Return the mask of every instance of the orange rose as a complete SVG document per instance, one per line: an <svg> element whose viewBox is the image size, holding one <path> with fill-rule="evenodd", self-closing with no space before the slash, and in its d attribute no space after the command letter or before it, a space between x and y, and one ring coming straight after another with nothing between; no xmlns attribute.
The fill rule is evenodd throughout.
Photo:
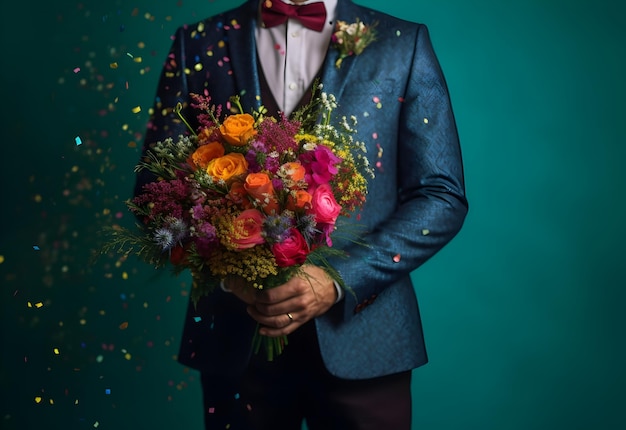
<svg viewBox="0 0 626 430"><path fill-rule="evenodd" d="M220 131L225 140L232 145L237 146L245 146L248 142L257 132L254 128L254 118L248 114L238 114L229 116L226 118L220 127Z"/></svg>
<svg viewBox="0 0 626 430"><path fill-rule="evenodd" d="M264 173L251 173L246 178L244 187L248 194L255 199L266 214L270 214L273 212L277 212L278 208L278 203L274 193L273 185L268 175Z"/></svg>
<svg viewBox="0 0 626 430"><path fill-rule="evenodd" d="M252 208L252 204L249 199L247 192L242 181L237 180L230 183L230 188L228 193L228 197L235 203L242 206L246 209Z"/></svg>
<svg viewBox="0 0 626 430"><path fill-rule="evenodd" d="M288 209L293 210L310 208L312 200L312 195L305 190L298 190L293 194L289 194L288 199Z"/></svg>
<svg viewBox="0 0 626 430"><path fill-rule="evenodd" d="M248 164L243 155L239 153L230 153L210 161L206 169L208 174L214 178L226 181L235 176L245 174L248 168Z"/></svg>
<svg viewBox="0 0 626 430"><path fill-rule="evenodd" d="M284 178L293 182L296 183L304 179L306 171L305 167L298 162L289 162L282 165L280 169Z"/></svg>
<svg viewBox="0 0 626 430"><path fill-rule="evenodd" d="M210 161L216 158L224 156L225 150L223 146L220 142L214 141L201 146L197 148L195 152L191 156L192 166L196 166L202 169L206 169Z"/></svg>

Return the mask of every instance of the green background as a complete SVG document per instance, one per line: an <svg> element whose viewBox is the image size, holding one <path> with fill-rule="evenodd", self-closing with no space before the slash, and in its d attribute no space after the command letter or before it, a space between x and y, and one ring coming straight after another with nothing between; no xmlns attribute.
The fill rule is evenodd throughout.
<svg viewBox="0 0 626 430"><path fill-rule="evenodd" d="M470 213L460 236L414 275L422 307L430 363L414 372L415 429L626 429L626 362L623 270L626 209L624 185L626 70L626 8L621 1L454 0L438 2L361 0L362 4L427 25L449 84L463 146ZM156 273L138 261L105 256L93 264L89 259L103 225L132 223L123 202L131 193L134 166L159 72L175 28L241 3L222 0L115 1L49 2L24 0L3 5L1 49L2 114L0 278L1 290L0 429L71 429L202 428L198 375L175 362L189 280Z"/></svg>

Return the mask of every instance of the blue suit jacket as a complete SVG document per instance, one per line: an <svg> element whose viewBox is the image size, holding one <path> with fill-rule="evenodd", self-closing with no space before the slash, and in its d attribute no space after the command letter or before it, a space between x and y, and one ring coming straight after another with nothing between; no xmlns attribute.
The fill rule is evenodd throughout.
<svg viewBox="0 0 626 430"><path fill-rule="evenodd" d="M370 246L336 243L348 252L349 257L331 261L352 291L326 314L315 321L323 360L328 370L336 376L353 379L370 378L412 369L427 362L417 300L409 275L450 241L461 228L467 211L461 155L456 127L445 81L424 25L408 22L354 4L348 0L338 0L337 19L349 22L359 19L367 24L377 21L378 38L360 55L347 58L339 69L334 66L339 52L330 47L321 74L325 92L334 94L338 100L337 117L355 115L358 119L358 139L366 142L371 163L380 163L359 222L366 232L363 240ZM215 103L224 103L231 95L240 94L244 108L256 108L262 104L255 44L258 0L250 0L235 9L178 30L161 77L153 115L146 136L148 143L184 132L185 128L170 111L179 102L187 103L189 92L203 93L207 89ZM250 344L256 323L245 313L245 306L232 295L217 291L201 300L197 308L190 305L186 319L179 357L181 363L204 371L236 374L244 369L250 356ZM137 181L137 190L152 177L140 175ZM186 110L185 117L192 120L195 112Z"/></svg>

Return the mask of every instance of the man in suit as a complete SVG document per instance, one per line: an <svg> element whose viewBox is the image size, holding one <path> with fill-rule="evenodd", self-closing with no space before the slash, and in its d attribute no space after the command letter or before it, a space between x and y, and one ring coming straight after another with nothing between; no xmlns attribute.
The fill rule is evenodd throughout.
<svg viewBox="0 0 626 430"><path fill-rule="evenodd" d="M366 143L371 163L376 165L376 177L369 184L369 193L359 221L366 233L359 240L367 244L339 243L349 257L330 260L351 292L342 291L320 267L306 266L307 278L295 276L284 285L258 293L229 278L222 287L188 308L178 361L201 372L206 428L299 429L304 418L310 429L409 429L411 425L411 370L427 362L417 300L410 275L458 234L467 212L461 154L458 136L446 83L424 25L409 22L342 0L324 0L307 12L285 10L284 4L309 4L313 1L249 0L236 8L178 30L162 71L145 145L186 131L171 109L181 102L187 119L195 118L189 106L189 93L209 93L215 103L224 103L233 95L240 95L243 107L250 110L265 105L273 115L280 111L290 114L309 99L312 82L319 77L324 91L338 97L337 117L354 115L359 119L358 138ZM339 52L330 42L338 20L376 25L377 38L360 54L346 57L338 68ZM250 352L251 341L257 322L266 336L290 335L284 353L271 362ZM135 192L153 178L144 172L139 174Z"/></svg>

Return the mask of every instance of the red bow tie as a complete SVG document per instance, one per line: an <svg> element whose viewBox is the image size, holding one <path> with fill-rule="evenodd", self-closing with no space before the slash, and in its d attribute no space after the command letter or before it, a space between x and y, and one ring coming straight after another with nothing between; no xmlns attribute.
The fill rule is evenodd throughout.
<svg viewBox="0 0 626 430"><path fill-rule="evenodd" d="M302 25L319 32L323 29L326 21L326 10L323 2L316 2L303 5L293 5L287 4L280 0L263 0L261 14L263 25L267 28L279 25L285 22L290 17L301 21Z"/></svg>

